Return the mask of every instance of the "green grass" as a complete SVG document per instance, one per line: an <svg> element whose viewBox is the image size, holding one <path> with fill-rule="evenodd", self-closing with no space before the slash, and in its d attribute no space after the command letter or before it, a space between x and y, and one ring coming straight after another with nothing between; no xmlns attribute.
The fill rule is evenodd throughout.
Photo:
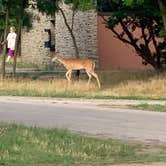
<svg viewBox="0 0 166 166"><path fill-rule="evenodd" d="M46 65L31 63L30 62L28 63L19 61L18 63L17 61L17 69L28 70L28 69L38 71L52 71L54 67L52 65L48 65L44 64ZM11 60L10 62L6 62L6 67L12 69L13 67L13 63Z"/></svg>
<svg viewBox="0 0 166 166"><path fill-rule="evenodd" d="M27 68L39 69L39 65L37 65L33 63L17 62L17 68L22 69L26 69L24 68L28 69ZM7 62L6 65L6 67L10 67L11 69L13 66L13 62L11 61L12 62Z"/></svg>
<svg viewBox="0 0 166 166"><path fill-rule="evenodd" d="M32 127L26 127L19 125L12 125L0 124L0 165L3 166L44 166L81 165L79 164L86 165L103 165L117 163L133 163L154 162L159 161L166 162L166 149L162 148L161 150L153 152L149 149L145 151L145 146L138 144L133 144L114 140L110 139L103 139L81 136L77 134L69 133L68 131L53 129L47 129Z"/></svg>
<svg viewBox="0 0 166 166"><path fill-rule="evenodd" d="M25 69L29 69L42 70L46 68L46 66L45 65L37 64L29 62L28 63L26 62L22 62L21 58L19 57L17 57L17 69L23 69L23 70ZM13 59L9 60L11 61L5 63L5 66L8 68L12 69L13 67ZM2 54L0 54L0 65L2 62Z"/></svg>
<svg viewBox="0 0 166 166"><path fill-rule="evenodd" d="M137 109L141 110L144 110L158 112L166 112L166 105L155 104L151 104L143 103L145 104L133 105L128 107Z"/></svg>

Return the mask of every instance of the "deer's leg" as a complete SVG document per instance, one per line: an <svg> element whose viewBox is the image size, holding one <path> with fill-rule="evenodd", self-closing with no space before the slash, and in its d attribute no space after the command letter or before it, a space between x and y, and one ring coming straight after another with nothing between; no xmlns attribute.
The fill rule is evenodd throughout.
<svg viewBox="0 0 166 166"><path fill-rule="evenodd" d="M94 71L89 72L96 78L99 89L101 86L98 76Z"/></svg>
<svg viewBox="0 0 166 166"><path fill-rule="evenodd" d="M72 70L69 72L69 77L71 81Z"/></svg>
<svg viewBox="0 0 166 166"><path fill-rule="evenodd" d="M71 79L71 74L72 70L68 70L66 73L66 77L69 83L70 83Z"/></svg>
<svg viewBox="0 0 166 166"><path fill-rule="evenodd" d="M92 75L90 74L91 73L86 70L86 72L89 78L88 81L88 87L90 82L91 81Z"/></svg>

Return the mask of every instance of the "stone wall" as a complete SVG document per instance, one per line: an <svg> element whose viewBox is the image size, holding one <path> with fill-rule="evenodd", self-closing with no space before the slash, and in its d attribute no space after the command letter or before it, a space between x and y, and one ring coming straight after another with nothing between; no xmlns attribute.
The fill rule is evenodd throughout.
<svg viewBox="0 0 166 166"><path fill-rule="evenodd" d="M36 10L31 10L29 11L33 13L33 26L31 30L30 28L30 31L26 32L28 31L23 30L21 39L22 41L21 48L22 56L22 60L26 62L30 62L38 64L46 64L50 62L50 55L49 57L50 52L49 49L44 47L44 42L48 40L48 33L43 30L45 29L49 29L50 27L50 18L46 17L48 16L43 15Z"/></svg>
<svg viewBox="0 0 166 166"><path fill-rule="evenodd" d="M79 11L75 13L74 20L73 33L74 33L81 57L88 57L97 59L97 13L93 10L89 11L84 11L86 12ZM64 22L64 20L62 16L59 11L59 14L56 15L55 35L55 40L56 50L65 56L75 56L75 52L72 39L66 26ZM72 21L72 15L73 13L67 5L63 5L63 10L64 10L67 17L67 19L71 27Z"/></svg>
<svg viewBox="0 0 166 166"><path fill-rule="evenodd" d="M44 42L48 40L48 33L45 32L44 29L51 29L52 25L51 26L50 18L44 15L43 15L36 10L31 10L35 17L33 21L33 28L28 32L23 31L22 38L22 57L23 61L32 62L38 64L49 64L50 62L49 49L44 47ZM96 12L91 10L92 11L87 11L83 12L79 11L75 13L74 20L74 27L73 31L76 38L77 43L81 57L87 57L92 58L98 61L97 52L97 14ZM63 18L61 14L59 13L55 15L55 50L65 57L74 57L75 53L73 43L71 36L68 31ZM71 27L72 12L69 7L69 6L64 5L63 8L64 10L70 25ZM40 18L41 19L36 19L36 18Z"/></svg>

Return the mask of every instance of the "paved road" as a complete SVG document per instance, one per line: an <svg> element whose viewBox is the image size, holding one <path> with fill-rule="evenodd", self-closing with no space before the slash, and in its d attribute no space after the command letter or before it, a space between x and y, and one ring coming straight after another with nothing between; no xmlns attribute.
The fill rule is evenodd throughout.
<svg viewBox="0 0 166 166"><path fill-rule="evenodd" d="M135 141L140 141L150 143L166 143L166 129L165 125L166 121L166 113L160 113L123 109L103 107L104 103L102 104L99 99L99 103L94 102L87 100L75 100L49 99L51 100L43 99L20 98L6 97L0 97L0 121L7 122L21 123L27 125L32 125L34 126L64 128L69 130L86 134L116 138Z"/></svg>

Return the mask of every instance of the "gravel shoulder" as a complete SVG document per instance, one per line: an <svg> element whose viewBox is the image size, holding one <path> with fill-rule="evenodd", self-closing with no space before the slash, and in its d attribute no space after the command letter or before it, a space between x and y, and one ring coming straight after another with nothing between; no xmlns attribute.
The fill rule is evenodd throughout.
<svg viewBox="0 0 166 166"><path fill-rule="evenodd" d="M9 96L0 96L0 101L3 102L10 102L27 103L36 103L53 104L58 103L67 104L71 104L91 106L109 107L127 107L125 106L130 105L147 104L155 104L166 105L166 101L164 100L137 100L119 99L89 99L71 98L56 98L38 97L27 97Z"/></svg>

